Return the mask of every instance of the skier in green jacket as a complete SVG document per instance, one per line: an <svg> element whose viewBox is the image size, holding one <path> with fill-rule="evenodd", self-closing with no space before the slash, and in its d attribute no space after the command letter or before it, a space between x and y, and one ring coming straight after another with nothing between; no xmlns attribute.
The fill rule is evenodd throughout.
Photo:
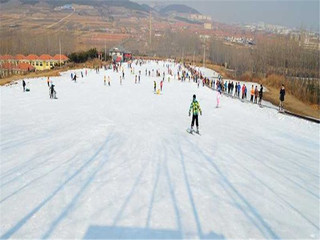
<svg viewBox="0 0 320 240"><path fill-rule="evenodd" d="M192 111L192 117L191 128L191 132L193 132L194 121L195 123L196 121L196 125L197 129L196 133L199 133L199 127L198 118L198 114L202 115L202 113L199 103L196 99L196 95L193 95L193 101L191 103L189 110L189 115L190 117Z"/></svg>

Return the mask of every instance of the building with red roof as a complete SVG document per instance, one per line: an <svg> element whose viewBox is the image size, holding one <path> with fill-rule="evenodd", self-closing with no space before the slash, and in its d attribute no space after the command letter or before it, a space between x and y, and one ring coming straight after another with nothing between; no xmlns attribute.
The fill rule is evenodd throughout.
<svg viewBox="0 0 320 240"><path fill-rule="evenodd" d="M7 62L14 63L14 59L16 58L10 55L6 55L8 54L0 56L0 64L3 63Z"/></svg>
<svg viewBox="0 0 320 240"><path fill-rule="evenodd" d="M13 69L14 65L14 64L7 62L3 63L1 63L0 66L1 68L6 69Z"/></svg>
<svg viewBox="0 0 320 240"><path fill-rule="evenodd" d="M18 64L20 62L29 63L29 61L26 56L25 56L21 54L17 54L14 58L15 64Z"/></svg>
<svg viewBox="0 0 320 240"><path fill-rule="evenodd" d="M47 54L42 54L42 55L38 57L38 58L33 66L35 66L37 70L45 70L50 69L54 67L55 63L52 56L51 56Z"/></svg>
<svg viewBox="0 0 320 240"><path fill-rule="evenodd" d="M53 58L53 59L57 65L60 65L60 63L63 64L69 60L69 59L68 57L64 55L56 54Z"/></svg>
<svg viewBox="0 0 320 240"><path fill-rule="evenodd" d="M52 58L55 60L59 61L61 57L61 61L67 61L70 59L68 57L62 54L63 55L57 54Z"/></svg>
<svg viewBox="0 0 320 240"><path fill-rule="evenodd" d="M22 62L21 63L17 63L19 64L15 67L18 69L22 71L35 71L35 69L31 64Z"/></svg>
<svg viewBox="0 0 320 240"><path fill-rule="evenodd" d="M47 61L48 59L48 61L53 59L53 57L47 54L42 54L41 57L40 55L38 59Z"/></svg>
<svg viewBox="0 0 320 240"><path fill-rule="evenodd" d="M40 57L34 54L30 54L27 56L20 54L15 55L17 56L5 55L0 55L0 77L7 76L13 74L23 74L27 72L38 70L48 70L53 68L58 65L65 64L69 59L67 56L58 54L53 57L47 54L42 54Z"/></svg>
<svg viewBox="0 0 320 240"><path fill-rule="evenodd" d="M25 56L21 54L17 54L15 57L15 60L26 60L26 56Z"/></svg>
<svg viewBox="0 0 320 240"><path fill-rule="evenodd" d="M25 58L30 61L37 60L39 57L38 56L33 54L30 54Z"/></svg>
<svg viewBox="0 0 320 240"><path fill-rule="evenodd" d="M0 76L1 78L6 77L10 75L17 74L25 74L28 72L36 71L35 70L35 68L31 65L28 63L20 63L16 64L8 62L6 62L0 64Z"/></svg>

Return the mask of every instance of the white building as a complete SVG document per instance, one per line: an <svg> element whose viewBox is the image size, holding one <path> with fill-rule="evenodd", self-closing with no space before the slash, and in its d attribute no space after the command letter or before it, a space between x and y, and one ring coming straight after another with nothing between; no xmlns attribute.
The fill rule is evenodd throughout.
<svg viewBox="0 0 320 240"><path fill-rule="evenodd" d="M212 28L212 24L210 23L204 23L204 29L211 30Z"/></svg>

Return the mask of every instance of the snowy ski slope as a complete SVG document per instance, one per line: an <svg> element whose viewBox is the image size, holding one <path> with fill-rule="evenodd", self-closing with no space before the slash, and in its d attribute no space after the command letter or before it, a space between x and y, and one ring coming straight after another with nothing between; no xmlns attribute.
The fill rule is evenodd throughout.
<svg viewBox="0 0 320 240"><path fill-rule="evenodd" d="M0 238L89 238L205 238L214 239L259 238L276 239L319 238L319 125L281 114L276 111L222 96L220 108L216 108L216 93L205 87L198 88L194 82L165 81L162 95L153 94L153 80L159 82L163 77L145 77L145 69L165 71L164 63L149 62L141 66L134 66L136 75L141 70L141 84L134 84L134 76L125 65L125 78L121 87L119 81L120 73L102 70L97 74L93 69L75 83L70 80L70 72L63 73L60 77L50 78L56 86L58 100L49 99L46 78L27 80L30 92L22 93L21 80L15 85L1 87L1 127ZM188 112L193 93L197 95L203 114L199 117L201 136L188 134L186 130L191 122ZM111 87L102 85L104 74L112 78ZM178 66L170 63L175 73Z"/></svg>

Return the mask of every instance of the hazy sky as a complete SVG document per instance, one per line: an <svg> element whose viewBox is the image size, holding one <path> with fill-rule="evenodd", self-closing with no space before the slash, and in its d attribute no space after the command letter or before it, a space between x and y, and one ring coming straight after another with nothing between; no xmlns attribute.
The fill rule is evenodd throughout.
<svg viewBox="0 0 320 240"><path fill-rule="evenodd" d="M319 0L308 0L304 1L288 0L282 0L278 1L272 0L268 1L262 0L249 1L237 0L201 0L197 1L191 0L156 0L158 1L150 0L132 0L140 3L144 2L145 3L179 3L185 4L194 8L201 12L201 13L211 15L215 21L230 23L254 23L261 22L299 28L302 26L306 29L310 29L319 32Z"/></svg>

